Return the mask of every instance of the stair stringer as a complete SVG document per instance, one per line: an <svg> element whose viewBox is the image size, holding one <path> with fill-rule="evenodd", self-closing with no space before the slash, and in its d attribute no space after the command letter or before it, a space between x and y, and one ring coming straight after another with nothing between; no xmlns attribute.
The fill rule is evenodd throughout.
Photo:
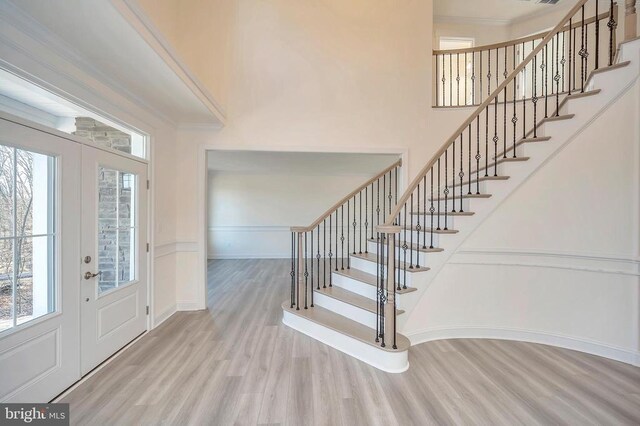
<svg viewBox="0 0 640 426"><path fill-rule="evenodd" d="M487 199L470 199L470 209L476 213L456 222L456 229L461 232L440 238L439 247L444 248L443 252L430 254L429 271L414 273L411 285L418 290L403 298L403 308L407 313L397 318L398 330L402 333L407 333L406 326L411 321L414 308L426 294L430 284L435 280L443 268L462 245L483 222L533 175L541 171L546 163L556 156L560 151L578 138L580 134L633 86L640 76L640 39L621 44L618 58L619 62L630 61L628 66L591 74L585 86L585 90L603 89L597 95L581 98L569 99L561 108L560 114L576 114L572 119L559 121L543 121L538 130L538 136L552 136L549 142L533 144L527 148L528 161L503 163L498 166L498 174L510 176L509 180L488 182L487 188L492 197ZM375 244L369 248L375 250Z"/></svg>

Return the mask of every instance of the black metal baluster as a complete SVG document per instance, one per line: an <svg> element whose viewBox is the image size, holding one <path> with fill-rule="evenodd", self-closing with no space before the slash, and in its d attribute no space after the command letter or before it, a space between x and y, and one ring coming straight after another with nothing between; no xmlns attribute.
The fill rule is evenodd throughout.
<svg viewBox="0 0 640 426"><path fill-rule="evenodd" d="M556 45L557 47L555 52L556 54L555 60L556 64L555 71L556 69L556 73L553 78L556 84L556 117L559 116L559 105L560 83L561 78L560 71L560 66L558 60L559 60L560 40L559 35L560 37L560 31L556 35ZM564 33L563 36L564 38Z"/></svg>
<svg viewBox="0 0 640 426"><path fill-rule="evenodd" d="M572 24L572 18L570 18L569 23L569 29L568 33L569 37L568 44L568 93L570 96L572 92L572 31L573 33Z"/></svg>
<svg viewBox="0 0 640 426"><path fill-rule="evenodd" d="M381 343L381 347L385 347L385 315L384 306L386 302L385 285L384 273L385 261L385 240L386 234L382 233L381 237L379 234L380 246L381 259L380 268L380 302L381 320L380 331Z"/></svg>
<svg viewBox="0 0 640 426"><path fill-rule="evenodd" d="M435 61L435 66L436 72L435 70L436 85L435 83L436 89L436 105L440 107L439 89L439 85L437 81L439 74L439 58L438 60L439 55L436 54Z"/></svg>
<svg viewBox="0 0 640 426"><path fill-rule="evenodd" d="M380 180L378 177L377 182L377 193L376 195L377 197L376 208L377 224L379 227L380 223ZM379 239L379 234L378 237Z"/></svg>
<svg viewBox="0 0 640 426"><path fill-rule="evenodd" d="M460 195L459 212L463 214L463 178L464 174L463 169L463 133L461 133L460 138L460 169L459 173ZM454 144L455 146L455 142L454 140ZM454 182L455 184L455 179Z"/></svg>
<svg viewBox="0 0 640 426"><path fill-rule="evenodd" d="M415 234L413 223L413 219L414 215L410 213L410 243L409 247L410 261L410 269L414 269L413 262L414 239L414 232ZM410 198L410 204L413 208L414 205L413 200L413 193L412 191Z"/></svg>
<svg viewBox="0 0 640 426"><path fill-rule="evenodd" d="M614 14L614 1L612 0L610 2L609 16L609 20L607 26L609 29L609 59L608 64L609 66L613 65L614 57L614 33L617 26L616 20Z"/></svg>
<svg viewBox="0 0 640 426"><path fill-rule="evenodd" d="M362 203L362 191L360 191L359 196L359 239L359 254L362 254Z"/></svg>
<svg viewBox="0 0 640 426"><path fill-rule="evenodd" d="M445 106L446 104L446 97L445 90L446 86L445 67L445 56L443 53L442 58L442 104L440 105ZM373 239L373 234L372 237Z"/></svg>
<svg viewBox="0 0 640 426"><path fill-rule="evenodd" d="M472 139L471 122L468 127L468 135L469 133L468 142L468 193L466 194L470 195L472 194L471 189L471 181L472 175L471 171L472 145Z"/></svg>
<svg viewBox="0 0 640 426"><path fill-rule="evenodd" d="M457 70L457 75L456 79L457 85L457 103L456 103L459 107L460 103L460 68L459 59L460 61L459 53L456 54Z"/></svg>
<svg viewBox="0 0 640 426"><path fill-rule="evenodd" d="M353 228L353 248L352 255L356 255L356 229L357 225L356 216L356 198L354 195L353 202L354 200L353 207L353 223L352 221L351 225ZM350 262L349 264L349 269L350 267Z"/></svg>
<svg viewBox="0 0 640 426"><path fill-rule="evenodd" d="M489 176L488 175L488 168L489 170L488 161L488 152L489 140L488 136L489 132L489 115L488 117L489 111L488 106L487 104L485 111L485 177Z"/></svg>
<svg viewBox="0 0 640 426"><path fill-rule="evenodd" d="M535 55L533 59L533 69L532 76L533 92L532 101L534 109L534 120L533 137L537 139L537 100L538 102L537 93L537 84L536 77L537 69L536 71L537 65L537 55ZM531 48L534 48L533 44Z"/></svg>
<svg viewBox="0 0 640 426"><path fill-rule="evenodd" d="M570 57L573 63L572 68L572 77L573 83L572 90L575 91L576 89L576 62L575 64L576 57L575 57L578 53L577 49L576 48L576 39L577 41L576 32L576 28L572 29L573 34L572 39L573 37L573 49L574 53L573 57Z"/></svg>
<svg viewBox="0 0 640 426"><path fill-rule="evenodd" d="M313 253L313 230L311 230L310 233L310 245L311 251L310 249L311 255L310 261L311 267L311 273L310 277L311 289L310 307L314 307L314 291L313 287L314 277Z"/></svg>
<svg viewBox="0 0 640 426"><path fill-rule="evenodd" d="M326 266L327 256L326 247L327 239L326 218L323 221L323 288L326 288L326 280L327 270ZM329 264L329 274L331 274L331 267ZM331 214L328 216L331 217Z"/></svg>
<svg viewBox="0 0 640 426"><path fill-rule="evenodd" d="M488 70L487 79L488 82L487 87L487 96L490 96L491 92L491 50L488 50L488 61L487 72Z"/></svg>
<svg viewBox="0 0 640 426"><path fill-rule="evenodd" d="M430 231L430 248L433 249L434 220L434 214L435 210L434 203L434 197L433 190L434 186L433 171L433 167L432 165L430 172L430 181L431 185L430 192L430 216L431 220Z"/></svg>
<svg viewBox="0 0 640 426"><path fill-rule="evenodd" d="M525 91L527 77L526 74L526 65L522 70L522 77L521 79L523 87L522 93L523 113L522 117L523 121L522 129L523 133L523 139L526 138L526 89ZM524 62L525 54L525 44L523 41L522 46L522 59Z"/></svg>
<svg viewBox="0 0 640 426"><path fill-rule="evenodd" d="M453 90L452 81L453 83L452 72L452 54L449 54L449 65L450 71L449 75L450 97L450 106L453 106L452 98Z"/></svg>
<svg viewBox="0 0 640 426"><path fill-rule="evenodd" d="M479 186L480 178L479 176L480 170L479 166L481 157L480 152L480 114L476 119L476 146L477 150L476 157L476 186L477 194L479 194ZM470 176L471 178L471 173Z"/></svg>
<svg viewBox="0 0 640 426"><path fill-rule="evenodd" d="M585 42L585 8L582 4L581 11L581 48L579 54L581 58L581 70L580 74L581 82L581 92L584 92L584 82L586 53Z"/></svg>
<svg viewBox="0 0 640 426"><path fill-rule="evenodd" d="M403 260L405 267L405 282L406 280L406 276L407 254L408 246L407 241L408 243L407 235L407 210L409 209L404 209L403 233L403 242L402 246L403 252Z"/></svg>
<svg viewBox="0 0 640 426"><path fill-rule="evenodd" d="M414 215L417 217L417 223L416 227L417 235L417 247L421 246L420 245L420 232L421 228L420 217L420 184L418 184L417 193L417 215L415 215L413 209L413 205L411 215L412 221ZM426 222L425 225L426 227Z"/></svg>
<svg viewBox="0 0 640 426"><path fill-rule="evenodd" d="M483 87L483 81L484 79L482 67L483 63L482 58L482 51L480 51L479 54L479 77L480 89L479 94L480 92L480 97L479 102L482 102Z"/></svg>
<svg viewBox="0 0 640 426"><path fill-rule="evenodd" d="M437 204L438 208L437 213L438 211L437 220L437 230L441 230L440 221L440 200L439 202L441 185L440 177L441 171L440 160L440 156L437 161L438 167L438 178L437 180L438 184L438 188L437 199L438 197ZM433 195L432 197L432 204L433 202Z"/></svg>
<svg viewBox="0 0 640 426"><path fill-rule="evenodd" d="M344 239L345 241L344 234L344 203L340 208L340 246L341 270L344 270L344 259L345 255L344 248Z"/></svg>
<svg viewBox="0 0 640 426"><path fill-rule="evenodd" d="M395 170L395 183L394 181L395 186L394 201L394 207L397 203L398 195L398 184L399 186L398 179L398 167L396 166L394 170Z"/></svg>
<svg viewBox="0 0 640 426"><path fill-rule="evenodd" d="M447 174L448 176L448 147L445 151L445 167L444 178L445 186L444 193L445 197L444 212L444 230L448 230L447 222L448 218L448 208L447 210L448 196L449 192L447 178L448 180Z"/></svg>
<svg viewBox="0 0 640 426"><path fill-rule="evenodd" d="M423 249L426 249L426 231L427 227L426 212L427 194L426 189L426 173L423 179L423 225L424 223L423 230ZM433 226L433 223L430 225Z"/></svg>
<svg viewBox="0 0 640 426"><path fill-rule="evenodd" d="M595 69L599 69L599 44L600 40L599 33L599 1L597 0L595 2L595 18L596 16L595 25Z"/></svg>
<svg viewBox="0 0 640 426"><path fill-rule="evenodd" d="M476 105L475 86L475 52L472 52L472 74L471 78L472 92L472 105Z"/></svg>
<svg viewBox="0 0 640 426"><path fill-rule="evenodd" d="M494 176L497 176L497 147L499 139L497 132L497 119L499 103L499 94L494 99L494 136L493 140L494 144L494 156L495 160L494 165ZM499 71L498 54L498 50L496 47L496 86L498 86L498 75Z"/></svg>
<svg viewBox="0 0 640 426"><path fill-rule="evenodd" d="M455 200L456 196L455 191L455 176L456 170L455 166L456 152L455 153L456 147L455 141L454 139L452 150L452 188L451 192L452 196L452 212L454 213L456 212L455 205Z"/></svg>
<svg viewBox="0 0 640 426"><path fill-rule="evenodd" d="M393 198L392 193L392 189L393 181L392 183L393 178L392 171L389 171L389 190L387 198L388 198L388 213L386 214L391 214L392 208L392 202Z"/></svg>
<svg viewBox="0 0 640 426"><path fill-rule="evenodd" d="M552 38L551 41L551 75L552 81L551 86L551 92L552 96L554 94L553 79L555 76L555 67L557 64L557 62L554 62L554 58L556 50L556 38Z"/></svg>
<svg viewBox="0 0 640 426"><path fill-rule="evenodd" d="M346 227L347 231L347 252L346 250L347 258L347 269L350 269L350 254L351 256L350 249L350 200L347 200L347 223ZM343 223L343 228L344 226L344 221Z"/></svg>
<svg viewBox="0 0 640 426"><path fill-rule="evenodd" d="M308 275L309 277L307 264L308 262L307 239L307 232L305 232L304 235L304 270L305 268L304 275L304 280L305 278L304 285L304 290L305 292L304 297L304 309L308 309Z"/></svg>
<svg viewBox="0 0 640 426"><path fill-rule="evenodd" d="M507 114L507 85L505 85L503 92L503 158L506 158L507 144L506 146L507 134L507 122L506 118ZM507 67L507 51L505 47L504 58L504 65L505 67L504 72L505 82L508 75L506 67ZM496 160L497 162L497 157Z"/></svg>
<svg viewBox="0 0 640 426"><path fill-rule="evenodd" d="M584 58L585 68L583 80L583 92L584 90L584 85L586 82L588 75L588 70L589 66L588 59L589 55L588 38L589 31L588 28L588 24L585 24L585 47Z"/></svg>
<svg viewBox="0 0 640 426"><path fill-rule="evenodd" d="M367 237L368 239L368 224L369 226L368 217L368 187L365 187L365 224L364 222L365 230L365 253L368 253L368 244L366 240ZM372 184L372 191L373 189L373 182ZM372 196L373 198L373 193ZM373 212L373 207L372 210Z"/></svg>
<svg viewBox="0 0 640 426"><path fill-rule="evenodd" d="M336 209L335 212L335 221L336 225L335 234L335 271L338 271L338 255L339 253L338 238L339 221L338 216L338 209Z"/></svg>
<svg viewBox="0 0 640 426"><path fill-rule="evenodd" d="M295 284L296 302L296 310L300 310L300 295L298 283L300 276L301 271L300 270L300 263L299 259L300 253L300 238L295 238L298 240L296 246L296 257L295 266L296 270L295 274L296 280Z"/></svg>
<svg viewBox="0 0 640 426"><path fill-rule="evenodd" d="M295 271L295 233L291 232L291 272L290 270L291 281L290 307L292 309L295 304L295 282L296 278Z"/></svg>
<svg viewBox="0 0 640 426"><path fill-rule="evenodd" d="M332 260L333 256L332 245L332 240L331 236L332 232L332 221L333 213L330 213L329 218L329 254L328 252L329 260L329 272L330 270L329 276L330 280L329 283L329 287L332 287ZM337 265L336 267L336 272L337 270ZM336 262L337 264L337 260L336 258Z"/></svg>
<svg viewBox="0 0 640 426"><path fill-rule="evenodd" d="M513 115L511 120L513 125L513 158L516 158L516 130L517 132L516 125L518 120L516 114L516 94L517 88L516 77L513 80L513 95L512 99L513 111ZM514 69L516 66L516 47L514 44L513 49L513 59Z"/></svg>
<svg viewBox="0 0 640 426"><path fill-rule="evenodd" d="M545 79L541 83L543 87L542 88L544 91L544 108L545 118L548 118L548 71L547 66L548 54L547 47L548 49L548 44L544 46L543 52L542 62L540 67L543 74L542 77Z"/></svg>
<svg viewBox="0 0 640 426"><path fill-rule="evenodd" d="M468 105L468 96L467 98L468 92L468 68L467 70L468 59L467 52L465 52L464 55L464 74L465 72L464 78L465 82L464 87L465 88L464 95L464 105Z"/></svg>
<svg viewBox="0 0 640 426"><path fill-rule="evenodd" d="M376 233L377 238L374 239L376 246L376 332L375 341L379 343L379 338L381 334L380 325L382 320L380 306L380 298L381 294L380 287L380 279L382 274L380 265L382 264L381 259L380 240L379 233Z"/></svg>
<svg viewBox="0 0 640 426"><path fill-rule="evenodd" d="M561 74L562 88L562 92L566 92L566 82L565 65L566 61L565 48L565 44L566 34L563 30L562 35L562 58L560 62L562 69Z"/></svg>

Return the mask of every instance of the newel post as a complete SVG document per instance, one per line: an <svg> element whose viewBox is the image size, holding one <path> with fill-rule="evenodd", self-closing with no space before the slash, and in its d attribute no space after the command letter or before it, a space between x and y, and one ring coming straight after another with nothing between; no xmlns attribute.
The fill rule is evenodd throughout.
<svg viewBox="0 0 640 426"><path fill-rule="evenodd" d="M292 303L296 305L296 310L300 310L301 304L307 310L307 295L305 287L306 272L305 267L305 255L303 251L305 247L304 234L307 230L303 227L291 227L291 232L294 233L297 246L295 250L292 250L294 258L292 263L294 270L292 273L294 277L292 284L294 287L292 290L294 297Z"/></svg>
<svg viewBox="0 0 640 426"><path fill-rule="evenodd" d="M397 312L396 299L396 238L401 231L400 225L381 225L377 227L378 232L384 235L387 247L386 250L386 257L383 258L386 264L386 270L384 284L381 290L383 294L382 300L384 301L384 316L383 333L387 341L391 343L393 349L397 349L396 340L396 316Z"/></svg>
<svg viewBox="0 0 640 426"><path fill-rule="evenodd" d="M625 8L624 39L625 41L633 39L637 37L637 19L638 19L636 11L636 0L625 0Z"/></svg>

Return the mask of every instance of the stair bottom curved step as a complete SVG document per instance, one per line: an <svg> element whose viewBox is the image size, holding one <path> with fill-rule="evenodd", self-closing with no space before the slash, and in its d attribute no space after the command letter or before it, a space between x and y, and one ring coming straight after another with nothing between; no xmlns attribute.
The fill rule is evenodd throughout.
<svg viewBox="0 0 640 426"><path fill-rule="evenodd" d="M336 349L383 371L391 373L400 373L405 371L409 368L408 355L408 350L410 346L410 340L398 332L396 339L397 349L393 349L390 340L384 348L379 342L375 342L375 330L350 319L318 306L312 308L296 310L290 307L289 301L284 301L282 305L283 313L283 323L293 329L309 336Z"/></svg>

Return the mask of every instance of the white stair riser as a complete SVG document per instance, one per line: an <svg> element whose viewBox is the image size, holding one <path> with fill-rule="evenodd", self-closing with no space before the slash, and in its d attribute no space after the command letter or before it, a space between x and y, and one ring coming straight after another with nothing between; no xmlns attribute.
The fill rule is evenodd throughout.
<svg viewBox="0 0 640 426"><path fill-rule="evenodd" d="M409 369L408 355L408 351L393 352L383 351L375 347L341 333L289 312L285 310L283 316L283 323L288 326L313 338L345 353L386 372L393 373L400 373Z"/></svg>
<svg viewBox="0 0 640 426"><path fill-rule="evenodd" d="M375 262L372 262L367 260L356 258L352 258L352 268L354 268L370 274L375 275L377 266ZM411 287L411 282L413 273L407 273L406 285ZM384 272L386 275L386 266ZM404 280L400 282L404 283ZM403 273L403 270L400 272Z"/></svg>
<svg viewBox="0 0 640 426"><path fill-rule="evenodd" d="M414 262L419 262L420 266L424 266L429 267L430 260L430 256L436 255L439 253L432 253L422 252L414 250L413 257L414 255ZM404 261L404 251L400 247L396 247L396 258L400 261ZM369 248L369 253L377 253L377 249L373 243L370 243ZM434 233L434 247L438 247L438 235ZM407 250L407 262L409 255L409 250ZM422 243L422 237L421 240Z"/></svg>
<svg viewBox="0 0 640 426"><path fill-rule="evenodd" d="M315 292L314 297L314 304L334 312L371 328L375 328L376 324L376 314L369 311L331 297L319 292Z"/></svg>
<svg viewBox="0 0 640 426"><path fill-rule="evenodd" d="M333 273L333 285L344 289L368 298L372 300L376 300L377 296L376 291L376 287L361 282L339 274ZM399 294L397 296L398 307L402 307L402 303L403 295Z"/></svg>

